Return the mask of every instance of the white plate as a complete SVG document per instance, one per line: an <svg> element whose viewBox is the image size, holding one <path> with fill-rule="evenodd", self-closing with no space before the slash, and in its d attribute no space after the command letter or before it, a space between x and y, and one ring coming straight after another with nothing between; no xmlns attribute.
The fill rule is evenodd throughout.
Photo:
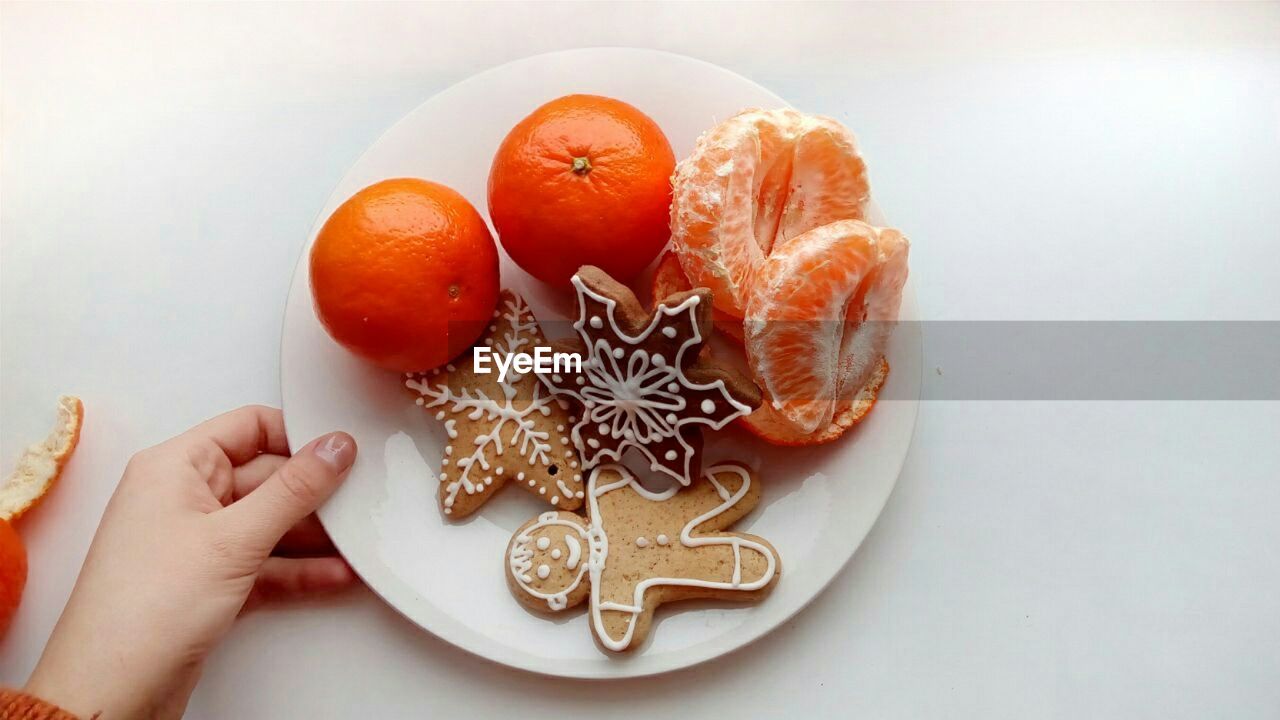
<svg viewBox="0 0 1280 720"><path fill-rule="evenodd" d="M771 540L781 555L784 571L774 593L760 605L674 604L661 609L646 647L623 657L607 656L594 644L584 614L575 611L551 620L526 611L508 594L502 556L512 531L546 507L524 491L501 492L467 522L446 524L436 506L436 473L444 441L434 421L411 403L397 375L376 370L350 356L329 339L314 316L306 267L309 242L294 273L282 334L281 360L283 409L294 448L327 430L344 429L357 439L361 452L347 482L319 514L342 555L375 592L413 621L447 641L493 661L541 673L588 678L641 676L689 666L741 647L786 621L815 597L850 558L872 526L895 484L913 433L921 376L920 337L916 323L901 324L892 341L887 396L858 429L827 447L790 450L770 447L735 429L708 441L707 459L740 459L760 469L765 492L761 506L738 527ZM487 173L494 151L510 127L542 102L573 92L604 94L632 103L655 119L668 135L678 158L687 155L699 133L746 106L785 106L785 101L750 81L711 64L673 54L637 49L584 49L531 57L483 72L429 99L388 131L359 159L337 186L312 230L312 239L330 212L356 191L383 178L417 176L448 184L484 211ZM569 307L503 256L503 283L525 295L539 318ZM902 320L919 319L910 282L904 297Z"/></svg>

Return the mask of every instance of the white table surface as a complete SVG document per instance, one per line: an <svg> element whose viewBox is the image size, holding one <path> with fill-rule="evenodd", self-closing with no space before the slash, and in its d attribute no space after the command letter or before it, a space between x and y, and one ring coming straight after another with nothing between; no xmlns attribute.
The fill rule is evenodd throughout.
<svg viewBox="0 0 1280 720"><path fill-rule="evenodd" d="M101 511L129 454L215 413L247 402L279 403L278 340L289 274L314 217L343 171L382 130L433 93L483 68L542 51L590 45L642 45L693 55L747 75L804 109L839 116L860 134L880 206L914 240L912 267L926 319L1280 319L1280 5L902 5L774 6L366 5L76 6L4 4L0 9L0 193L0 455L7 464L48 426L57 393L80 393L89 412L81 446L60 487L20 528L29 546L32 574L15 626L0 644L0 684L24 682L69 592ZM422 633L363 589L329 601L251 613L211 658L189 717L479 717L509 714L771 716L1054 718L1277 718L1280 701L1280 402L924 402L911 455L879 523L847 569L810 608L759 643L714 663L667 677L609 684L560 683L489 664ZM925 368L947 369L926 335Z"/></svg>

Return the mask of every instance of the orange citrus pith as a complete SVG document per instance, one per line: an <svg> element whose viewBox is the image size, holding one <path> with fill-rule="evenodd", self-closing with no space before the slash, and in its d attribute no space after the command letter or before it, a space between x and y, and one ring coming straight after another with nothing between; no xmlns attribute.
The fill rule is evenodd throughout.
<svg viewBox="0 0 1280 720"><path fill-rule="evenodd" d="M25 547L10 523L5 520L0 520L0 638L5 634L20 601L27 577L27 559Z"/></svg>
<svg viewBox="0 0 1280 720"><path fill-rule="evenodd" d="M498 250L484 221L468 200L444 185L417 179L395 179L379 182L356 193L333 213L317 236L310 255L311 288L318 317L331 336L350 351L382 367L398 371L420 371L440 366L469 347L489 323L499 292Z"/></svg>
<svg viewBox="0 0 1280 720"><path fill-rule="evenodd" d="M564 285L581 265L596 265L623 283L633 278L652 261L669 237L668 224L674 156L668 140L653 120L628 103L593 95L569 95L547 103L519 122L504 139L494 158L488 182L489 213L504 249L520 267L545 282Z"/></svg>
<svg viewBox="0 0 1280 720"><path fill-rule="evenodd" d="M752 277L763 259L798 235L836 220L863 219L869 193L866 169L851 133L835 120L788 109L744 111L703 134L690 157L682 161L676 169L670 225L673 244L690 282L713 290L716 307L735 317L743 318Z"/></svg>

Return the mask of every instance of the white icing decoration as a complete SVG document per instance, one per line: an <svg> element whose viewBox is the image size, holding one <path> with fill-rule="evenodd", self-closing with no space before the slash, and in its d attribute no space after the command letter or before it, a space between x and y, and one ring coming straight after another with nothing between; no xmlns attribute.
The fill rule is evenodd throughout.
<svg viewBox="0 0 1280 720"><path fill-rule="evenodd" d="M508 557L509 572L523 590L533 596L547 601L549 609L555 611L564 609L567 604L567 595L579 586L588 569L588 564L578 565L582 552L580 537L589 541L593 555L596 551L589 537L578 524L560 518L556 512L550 511L539 516L538 521L516 537L511 544ZM567 527L575 534L565 534L564 539L569 556L564 566L569 570L579 570L569 585L559 592L549 593L529 587L532 580L528 573L533 567L532 533L540 529L555 526ZM600 549L601 558L608 551ZM549 575L549 567L543 564L539 569L546 567Z"/></svg>
<svg viewBox="0 0 1280 720"><path fill-rule="evenodd" d="M558 548L551 550L551 555L552 559L559 560L562 556L562 551Z"/></svg>
<svg viewBox="0 0 1280 720"><path fill-rule="evenodd" d="M588 481L588 510L585 528L576 522L563 519L555 512L542 513L536 522L518 534L511 544L508 556L509 573L524 591L547 602L549 609L556 611L566 608L568 595L579 587L585 575L590 581L590 616L597 636L604 645L615 652L626 649L632 641L636 618L643 610L644 593L651 587L665 585L748 591L753 591L768 586L777 571L777 557L766 545L745 537L716 535L693 537L693 530L736 505L750 491L750 474L736 464L707 468L705 475L724 502L683 525L679 541L684 548L724 545L732 546L735 564L729 582L690 578L648 578L636 584L632 604L602 601L599 590L609 554L609 544L598 499L609 492L628 489L653 502L663 502L675 496L680 487L674 486L660 493L647 491L625 467L612 465L594 469ZM544 551L549 545L533 539L533 532L550 527L565 527L571 531L562 536L569 554L564 565L568 571L579 571L563 589L550 593L532 588L529 572L533 567L534 547ZM766 567L760 578L746 583L741 582L743 547L756 552L766 558ZM608 635L602 619L603 610L630 614L625 633L617 640ZM715 477L716 473L736 473L742 480L740 487L731 494ZM603 486L597 486L598 473L606 468L617 473L621 479ZM550 575L550 566L538 566L538 577L544 579ZM656 537L657 545L668 545L671 541L664 533ZM588 548L588 562L580 564L584 539ZM647 538L638 537L634 545L643 548L649 544ZM559 560L557 548L549 556Z"/></svg>
<svg viewBox="0 0 1280 720"><path fill-rule="evenodd" d="M546 579L550 574L550 568L547 564L543 564L538 567L537 576L541 579Z"/></svg>
<svg viewBox="0 0 1280 720"><path fill-rule="evenodd" d="M536 543L536 547L540 550L546 550L550 546L551 540L545 536L539 538Z"/></svg>
<svg viewBox="0 0 1280 720"><path fill-rule="evenodd" d="M676 459L677 455L676 451L672 450L668 450L665 454L665 459L669 461L673 461Z"/></svg>
<svg viewBox="0 0 1280 720"><path fill-rule="evenodd" d="M495 423L488 431L476 436L474 449L469 456L458 458L455 463L460 470L456 478L445 483L444 507L451 507L460 491L470 495L492 485L492 475L480 480L473 479L472 473L488 472L491 468L485 454L491 448L496 459L504 457L508 451L518 452L520 458L533 465L550 465L552 445L549 432L539 430L531 415L549 415L552 402L561 403L560 399L545 393L542 383L534 384L532 400L522 408L514 404L516 389L509 384L501 385L503 397L499 399L490 398L482 389L463 388L456 393L446 382L410 376L405 385L421 394L427 408L439 408L435 417L444 420L445 430L451 440L458 439L457 418L445 415L463 416L472 421L483 419ZM494 314L509 322L509 329L502 334L500 346L494 354L511 354L532 343L537 324L525 302L518 296L513 296ZM496 467L492 471L501 476L506 468ZM450 363L447 368L451 373L457 369ZM569 438L561 437L561 443L568 444ZM446 457L441 466L449 464ZM452 448L445 453L452 456Z"/></svg>
<svg viewBox="0 0 1280 720"><path fill-rule="evenodd" d="M662 332L665 336L669 338L673 338L676 336L677 332L674 327L669 326L663 328Z"/></svg>
<svg viewBox="0 0 1280 720"><path fill-rule="evenodd" d="M553 392L574 397L584 406L583 419L572 428L575 446L599 451L592 457L583 456L588 467L607 459L619 462L626 447L635 447L660 471L688 486L694 450L684 437L683 428L696 423L720 430L737 417L751 413L751 408L732 397L722 379L706 384L692 382L683 371L686 351L696 352L703 340L697 324L697 308L701 298L693 294L675 306L659 305L648 326L634 337L623 332L616 319L617 301L589 289L578 274L571 279L578 295L579 319L574 325L588 349L582 372L575 377L579 388L551 385ZM623 364L616 361L627 355L624 347L612 347L612 339L594 338L584 328L584 321L601 317L590 312L588 300L605 306L605 316L600 326L607 322L613 337L630 346L642 345L656 329L673 330L672 320L686 322L691 334L679 344L674 360L669 362L659 353L633 352ZM679 472L659 463L648 446L672 439L679 445L677 457L667 462L677 462L683 457ZM723 404L703 399L699 415L686 406L685 392L712 392L725 400ZM582 437L584 429L594 427L599 435L621 440L614 448L599 446Z"/></svg>
<svg viewBox="0 0 1280 720"><path fill-rule="evenodd" d="M603 327L603 321L598 316L594 316L590 318L590 325L592 328L599 329Z"/></svg>
<svg viewBox="0 0 1280 720"><path fill-rule="evenodd" d="M572 570L576 569L580 560L582 547L578 537L571 535L566 535L564 539L569 552L569 556L566 561L566 565L567 569Z"/></svg>
<svg viewBox="0 0 1280 720"><path fill-rule="evenodd" d="M606 555L600 559L599 568L591 570L591 615L597 635L605 646L618 652L629 646L634 630L634 619L642 611L644 593L651 587L661 585L685 586L718 589L757 590L769 584L776 572L777 558L767 546L750 539L736 536L692 536L693 529L733 507L748 493L751 481L750 475L741 467L733 465L711 467L705 473L706 478L715 486L722 497L726 494L723 487L713 476L718 472L735 472L743 481L737 492L718 506L686 523L681 532L680 541L683 546L690 548L714 545L731 545L734 551L735 565L730 582L702 580L691 578L647 578L636 585L633 602L629 605L601 601L599 597L600 576L607 558L607 536L602 544ZM625 467L615 465L611 467L622 476L621 480L602 487L595 486L601 467L593 471L588 483L590 509L588 514L592 521L591 533L604 535L597 498L611 491L627 487L649 500L664 501L674 496L678 487L673 487L662 493L653 493L643 488ZM767 560L766 570L759 579L748 583L741 583L741 561L740 550L743 546L762 554ZM631 613L631 619L622 638L615 640L606 633L601 614L605 610Z"/></svg>

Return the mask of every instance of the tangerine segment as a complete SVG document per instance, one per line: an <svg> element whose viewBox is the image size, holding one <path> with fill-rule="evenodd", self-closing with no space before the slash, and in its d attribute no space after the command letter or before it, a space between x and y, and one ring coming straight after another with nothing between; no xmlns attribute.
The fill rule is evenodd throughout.
<svg viewBox="0 0 1280 720"><path fill-rule="evenodd" d="M845 407L879 367L898 311L907 274L908 240L897 230L876 228L860 221L845 220L818 227L790 240L762 262L751 286L744 330L749 366L780 416L806 434L830 425L837 408Z"/></svg>
<svg viewBox="0 0 1280 720"><path fill-rule="evenodd" d="M858 389L847 406L837 408L830 424L811 433L802 433L786 420L766 402L749 415L739 418L736 422L758 437L774 445L798 447L829 443L841 437L845 432L861 422L872 410L889 372L889 364L882 359L865 385Z"/></svg>
<svg viewBox="0 0 1280 720"><path fill-rule="evenodd" d="M833 119L786 109L744 111L701 135L692 154L676 166L670 231L681 264L693 285L711 288L717 308L735 317L743 317L752 277L762 260L800 234L840 219L863 219L869 196L866 168L850 131Z"/></svg>

